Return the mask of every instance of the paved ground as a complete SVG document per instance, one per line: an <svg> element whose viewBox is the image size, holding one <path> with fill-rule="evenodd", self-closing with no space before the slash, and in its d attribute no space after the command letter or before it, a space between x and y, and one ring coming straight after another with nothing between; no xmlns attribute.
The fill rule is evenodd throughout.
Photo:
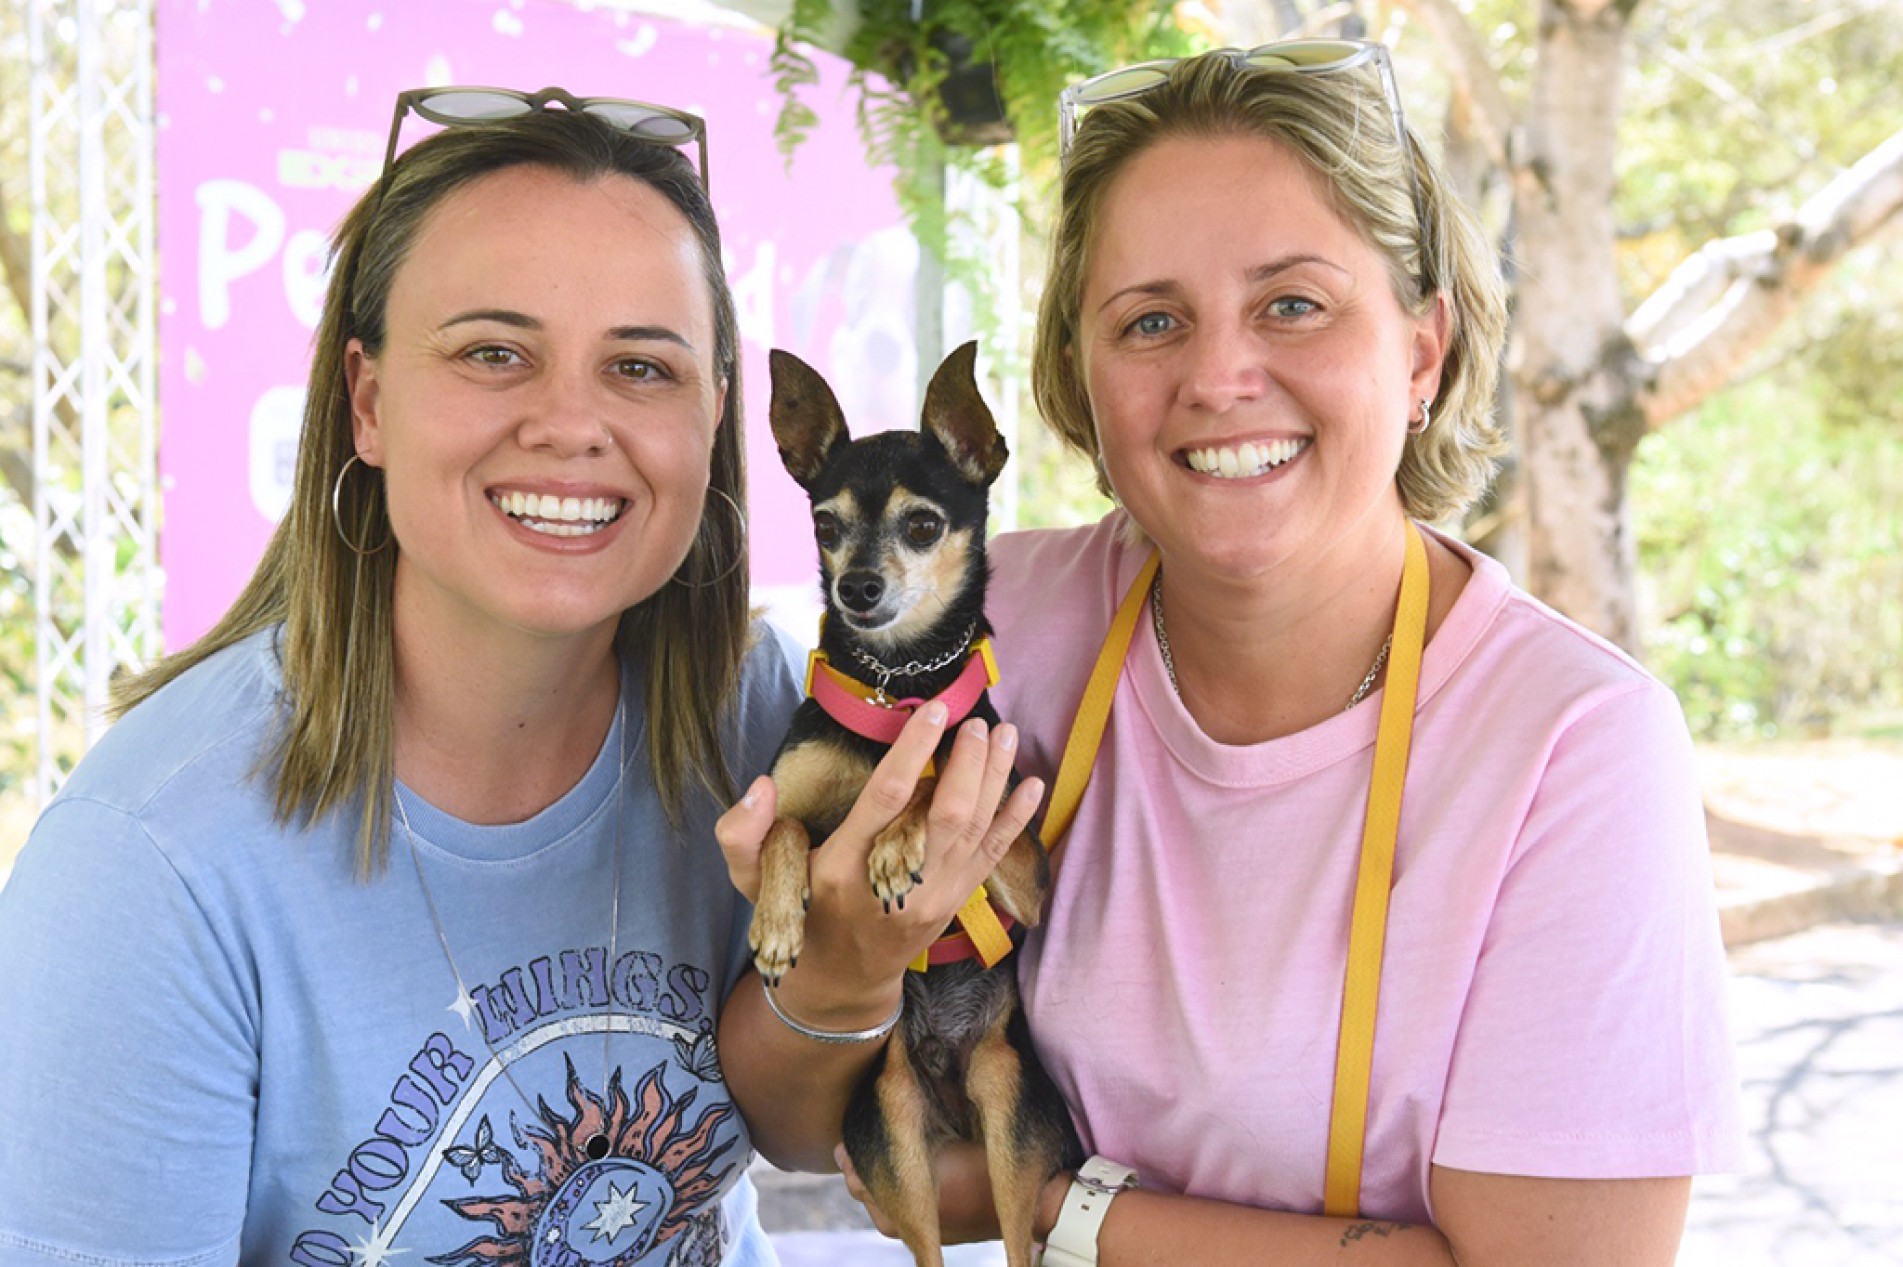
<svg viewBox="0 0 1903 1267"><path fill-rule="evenodd" d="M1858 1267L1903 1263L1903 790L1903 751L1895 745L1832 743L1792 749L1701 750L1721 909L1732 967L1732 1018L1744 1098L1748 1145L1747 1166L1740 1175L1704 1179L1696 1186L1680 1267Z"/></svg>
<svg viewBox="0 0 1903 1267"><path fill-rule="evenodd" d="M1833 923L1733 952L1733 1018L1744 1098L1749 1157L1744 1173L1699 1182L1680 1259L1681 1267L1875 1267L1903 1263L1903 918L1866 923Z"/></svg>
<svg viewBox="0 0 1903 1267"><path fill-rule="evenodd" d="M1878 918L1903 911L1903 744L1828 741L1804 745L1700 748L1701 777L1727 944L1734 947L1799 931L1834 920Z"/></svg>

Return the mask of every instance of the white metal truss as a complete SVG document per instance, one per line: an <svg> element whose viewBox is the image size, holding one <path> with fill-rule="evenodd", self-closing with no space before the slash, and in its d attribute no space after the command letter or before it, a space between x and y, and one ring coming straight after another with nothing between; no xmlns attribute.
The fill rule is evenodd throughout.
<svg viewBox="0 0 1903 1267"><path fill-rule="evenodd" d="M155 454L152 25L151 0L25 0L29 11L31 123L34 553L38 742L35 794L43 805L104 726L109 683L116 669L146 664L160 651Z"/></svg>

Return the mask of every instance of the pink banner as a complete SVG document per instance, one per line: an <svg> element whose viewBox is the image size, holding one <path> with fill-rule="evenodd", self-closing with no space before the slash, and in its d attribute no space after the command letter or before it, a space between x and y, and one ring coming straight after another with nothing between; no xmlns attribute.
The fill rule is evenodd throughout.
<svg viewBox="0 0 1903 1267"><path fill-rule="evenodd" d="M778 104L768 72L769 34L749 26L705 26L540 0L158 0L161 479L165 645L174 650L204 633L238 593L288 501L310 346L324 290L328 233L379 170L396 94L406 88L452 83L536 89L557 84L579 95L620 96L676 105L708 120L711 184L741 315L755 585L767 601L813 591L815 559L801 494L781 468L766 426L766 349L787 347L827 373L856 429L911 425L916 378L912 305L917 246L902 226L887 172L868 169L838 61L819 56L823 79L807 96L821 121L789 169L771 137ZM405 121L405 145L429 131L414 115Z"/></svg>

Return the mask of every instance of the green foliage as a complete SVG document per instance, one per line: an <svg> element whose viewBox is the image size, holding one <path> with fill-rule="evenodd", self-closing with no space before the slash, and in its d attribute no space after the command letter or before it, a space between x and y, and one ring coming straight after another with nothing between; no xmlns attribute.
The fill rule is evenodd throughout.
<svg viewBox="0 0 1903 1267"><path fill-rule="evenodd" d="M1827 423L1840 427L1882 427L1903 446L1903 304L1903 241L1889 247L1860 252L1837 271L1824 291L1785 331L1778 355L1819 385L1818 407ZM1903 461L1903 456L1892 450L1891 463Z"/></svg>
<svg viewBox="0 0 1903 1267"><path fill-rule="evenodd" d="M1021 491L1017 521L1019 528L1070 527L1094 522L1110 509L1111 504L1096 488L1094 466L1060 442L1050 429L1034 424L1023 429L1013 458Z"/></svg>
<svg viewBox="0 0 1903 1267"><path fill-rule="evenodd" d="M1627 246L1621 266L1629 294L1648 295L1677 262L1711 239L1767 228L1897 129L1896 84L1903 79L1903 8L1888 0L1846 0L1823 6L1809 0L1665 0L1643 7L1632 31L1633 60L1620 127L1618 212Z"/></svg>
<svg viewBox="0 0 1903 1267"><path fill-rule="evenodd" d="M851 86L870 159L894 167L897 196L913 232L983 304L988 262L946 216L940 174L947 166L972 172L995 188L1006 188L1012 172L982 134L975 138L950 116L940 91L962 50L969 50L969 62L994 68L996 95L1011 135L1020 145L1021 169L1038 186L1056 171L1056 99L1068 82L1128 61L1187 52L1189 43L1172 22L1169 0L1139 0L1123 4L1053 4L1046 0L932 0L917 23L912 19L912 0L857 0L859 20L841 52L852 66ZM799 94L818 81L813 63L802 49L820 44L835 24L835 8L852 0L796 0L777 37L772 68L783 103L775 134L789 157L816 121ZM1038 205L1042 198L1032 195L1019 205Z"/></svg>
<svg viewBox="0 0 1903 1267"><path fill-rule="evenodd" d="M800 46L814 43L831 10L830 0L795 0L782 27L778 31L769 64L775 88L781 99L781 109L775 125L776 140L781 151L789 160L817 123L818 115L799 98L800 92L817 84L819 76L815 65Z"/></svg>
<svg viewBox="0 0 1903 1267"><path fill-rule="evenodd" d="M31 511L0 487L0 879L4 877L15 850L24 839L33 798L31 784L37 756L36 673L33 621L33 594L26 561L15 552L33 539Z"/></svg>
<svg viewBox="0 0 1903 1267"><path fill-rule="evenodd" d="M1647 662L1678 690L1697 734L1712 739L1850 731L1896 721L1903 687L1903 446L1903 251L1878 247L1856 253L1747 372L1748 380L1648 439L1640 448L1631 483L1648 628ZM1643 297L1707 240L1767 229L1895 130L1894 86L1903 75L1903 10L1871 0L1817 6L1801 0L1669 0L1646 9L1632 36L1635 57L1620 137L1621 273L1628 293Z"/></svg>
<svg viewBox="0 0 1903 1267"><path fill-rule="evenodd" d="M1799 360L1783 370L1720 396L1643 445L1631 476L1648 619L1647 662L1680 695L1695 733L1708 740L1854 732L1896 722L1903 699L1903 449L1903 434L1881 420L1847 425L1832 406L1836 385Z"/></svg>
<svg viewBox="0 0 1903 1267"><path fill-rule="evenodd" d="M1052 4L1047 0L931 0L919 22L912 19L912 0L857 0L858 21L842 52L853 67L853 87L861 97L903 99L904 117L878 115L875 149L902 155L910 146L891 137L891 130L945 130L950 122L939 89L951 67L952 49L970 48L970 61L995 68L998 96L1015 139L1027 152L1029 165L1055 163L1057 95L1072 81L1130 60L1185 53L1189 44L1173 23L1170 0L1136 0L1121 4ZM833 22L836 6L852 0L796 0L778 40L790 60L794 43L815 44ZM798 88L802 77L795 75L782 82Z"/></svg>
<svg viewBox="0 0 1903 1267"><path fill-rule="evenodd" d="M1893 244L1857 251L1747 371L1748 380L1642 444L1631 485L1649 627L1647 662L1679 691L1697 733L1717 739L1854 731L1903 720L1903 444L1903 249ZM1903 9L1869 0L1819 6L1796 0L1670 0L1648 9L1634 33L1635 62L1620 140L1621 277L1632 295L1646 295L1689 253L1714 238L1767 229L1895 130L1894 86L1903 76Z"/></svg>

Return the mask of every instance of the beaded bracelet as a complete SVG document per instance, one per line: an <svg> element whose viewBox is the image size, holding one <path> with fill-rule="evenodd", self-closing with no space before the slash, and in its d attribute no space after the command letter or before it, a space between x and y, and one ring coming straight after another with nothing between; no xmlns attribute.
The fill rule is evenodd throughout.
<svg viewBox="0 0 1903 1267"><path fill-rule="evenodd" d="M774 988L763 980L762 987L769 1008L782 1023L797 1034L819 1043L833 1045L846 1045L866 1043L885 1037L897 1024L903 1015L904 1007L903 995L891 1016L873 1027L855 1031L831 1031L814 1028L795 1019L784 1010L777 999Z"/></svg>

